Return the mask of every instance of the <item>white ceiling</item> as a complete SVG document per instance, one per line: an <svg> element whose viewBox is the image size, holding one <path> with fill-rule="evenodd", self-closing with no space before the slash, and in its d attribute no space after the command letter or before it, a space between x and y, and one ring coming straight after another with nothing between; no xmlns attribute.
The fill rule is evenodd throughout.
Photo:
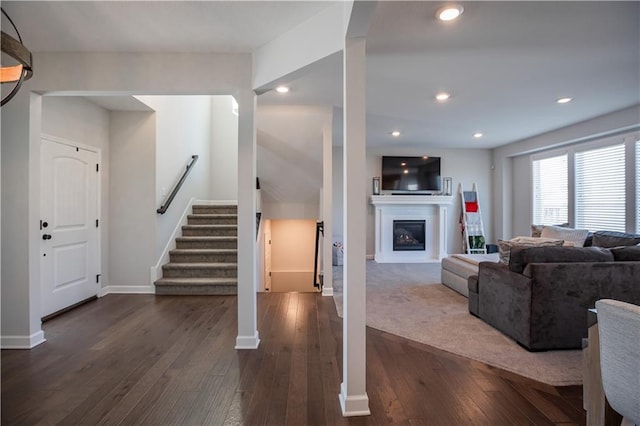
<svg viewBox="0 0 640 426"><path fill-rule="evenodd" d="M640 103L640 2L552 2L463 2L466 11L458 21L446 24L436 21L433 15L442 2L392 2L379 2L367 38L367 142L370 146L407 145L430 147L495 147ZM209 52L249 52L329 6L330 2L255 1L137 2L3 2L2 6L10 15L20 30L27 46L34 51L108 51L149 52L172 51ZM342 58L339 53L316 63L305 76L290 82L292 91L284 96L269 92L259 96L259 105L330 105L339 107L342 103ZM449 90L454 96L446 103L436 103L432 96L438 90ZM570 95L575 101L565 105L556 104L555 99ZM390 132L395 129L402 131L400 138L391 139ZM478 141L471 136L481 130L486 136Z"/></svg>

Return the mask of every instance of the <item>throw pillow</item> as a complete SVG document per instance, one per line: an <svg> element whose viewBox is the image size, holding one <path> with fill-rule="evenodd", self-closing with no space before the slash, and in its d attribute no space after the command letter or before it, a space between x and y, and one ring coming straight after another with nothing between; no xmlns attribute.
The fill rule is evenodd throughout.
<svg viewBox="0 0 640 426"><path fill-rule="evenodd" d="M549 238L542 238L519 236L521 237L516 237L510 240L498 240L499 252L499 262L506 265L509 265L510 253L512 247L519 246L533 247L536 246L563 246L564 240L553 239Z"/></svg>
<svg viewBox="0 0 640 426"><path fill-rule="evenodd" d="M562 239L566 242L571 242L576 247L583 247L589 232L587 229L576 229L557 226L543 226L541 233L541 237L549 238Z"/></svg>
<svg viewBox="0 0 640 426"><path fill-rule="evenodd" d="M611 231L596 231L593 236L593 246L608 248L622 246L630 246L640 243L640 234L634 234Z"/></svg>

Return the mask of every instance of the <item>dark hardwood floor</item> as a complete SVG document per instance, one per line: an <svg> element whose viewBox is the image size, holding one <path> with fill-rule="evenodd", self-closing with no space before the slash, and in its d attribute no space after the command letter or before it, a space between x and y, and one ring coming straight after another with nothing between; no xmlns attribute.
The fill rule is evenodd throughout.
<svg viewBox="0 0 640 426"><path fill-rule="evenodd" d="M275 293L258 295L260 346L257 350L234 351L237 317L235 296L211 297L132 295L109 295L70 311L44 324L47 342L31 350L3 350L1 361L1 420L3 425L62 424L243 425L510 425L585 424L581 387L554 388L373 329L367 329L367 388L372 416L342 418L338 398L341 375L341 319L337 316L333 300L314 293Z"/></svg>

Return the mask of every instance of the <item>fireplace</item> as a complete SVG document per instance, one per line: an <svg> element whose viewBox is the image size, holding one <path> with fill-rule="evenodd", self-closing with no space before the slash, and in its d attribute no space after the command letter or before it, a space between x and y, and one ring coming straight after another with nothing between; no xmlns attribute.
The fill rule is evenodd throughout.
<svg viewBox="0 0 640 426"><path fill-rule="evenodd" d="M425 220L393 220L393 251L425 251Z"/></svg>

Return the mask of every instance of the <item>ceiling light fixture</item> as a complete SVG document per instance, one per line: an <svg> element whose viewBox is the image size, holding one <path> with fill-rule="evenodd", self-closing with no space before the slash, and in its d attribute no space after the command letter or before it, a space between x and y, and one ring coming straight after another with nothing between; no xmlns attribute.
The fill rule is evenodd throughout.
<svg viewBox="0 0 640 426"><path fill-rule="evenodd" d="M476 138L481 138L483 137L483 133L479 132L477 132L473 134L473 137Z"/></svg>
<svg viewBox="0 0 640 426"><path fill-rule="evenodd" d="M397 131L392 131L391 134L393 137L397 137L400 136L401 132L400 134L400 131L399 131L395 130Z"/></svg>
<svg viewBox="0 0 640 426"><path fill-rule="evenodd" d="M31 78L33 73L31 52L23 45L21 37L14 23L3 9L0 8L3 16L6 18L13 28L19 40L17 40L3 31L1 31L1 53L11 58L18 63L10 66L4 66L0 68L0 84L11 83L15 83L13 89L0 101L0 106L3 106L16 95L24 81Z"/></svg>
<svg viewBox="0 0 640 426"><path fill-rule="evenodd" d="M282 94L287 93L289 92L289 88L285 86L278 86L276 89L277 92Z"/></svg>
<svg viewBox="0 0 640 426"><path fill-rule="evenodd" d="M569 97L565 97L557 100L556 102L560 104L563 104L571 102L573 98Z"/></svg>
<svg viewBox="0 0 640 426"><path fill-rule="evenodd" d="M464 9L461 5L457 4L450 4L442 7L437 10L436 15L437 18L442 21L451 21L457 18L462 14Z"/></svg>
<svg viewBox="0 0 640 426"><path fill-rule="evenodd" d="M435 99L441 102L448 100L451 96L451 94L446 92L440 92L435 95Z"/></svg>

